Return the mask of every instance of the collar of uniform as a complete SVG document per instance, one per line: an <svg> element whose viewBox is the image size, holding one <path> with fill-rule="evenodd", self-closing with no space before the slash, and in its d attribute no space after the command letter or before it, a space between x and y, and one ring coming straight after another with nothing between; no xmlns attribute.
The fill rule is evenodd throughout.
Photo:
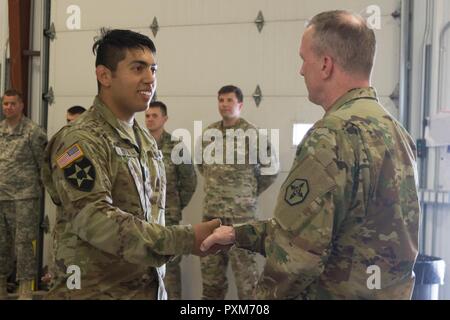
<svg viewBox="0 0 450 320"><path fill-rule="evenodd" d="M9 132L8 127L8 123L7 125L6 119L0 122L0 126L2 129L3 136L4 135L21 135L26 122L27 122L28 118L27 119L25 115L22 115L21 119L17 125L16 125L12 131L13 132Z"/></svg>
<svg viewBox="0 0 450 320"><path fill-rule="evenodd" d="M5 135L9 134L8 133L7 127L6 120L2 120L1 122L0 120L0 134Z"/></svg>
<svg viewBox="0 0 450 320"><path fill-rule="evenodd" d="M162 149L163 146L167 143L171 142L171 135L167 132L164 130L163 130L160 141L158 144L158 149Z"/></svg>
<svg viewBox="0 0 450 320"><path fill-rule="evenodd" d="M237 122L232 126L228 127L224 127L223 124L223 120L219 122L219 126L220 130L224 132L229 129L238 129L243 124L245 120L242 118L238 118Z"/></svg>
<svg viewBox="0 0 450 320"><path fill-rule="evenodd" d="M134 146L140 148L133 141L133 140L126 132L122 127L117 119L117 118L112 112L104 103L100 98L99 96L96 96L93 104L95 108L101 115L116 131L122 139L129 141L129 143L133 145ZM140 127L134 118L134 122L133 127L137 126Z"/></svg>
<svg viewBox="0 0 450 320"><path fill-rule="evenodd" d="M350 90L338 99L326 113L326 115L327 115L340 109L341 107L350 102L356 100L363 98L367 98L376 100L378 101L376 90L372 87L368 87L366 88L355 88Z"/></svg>

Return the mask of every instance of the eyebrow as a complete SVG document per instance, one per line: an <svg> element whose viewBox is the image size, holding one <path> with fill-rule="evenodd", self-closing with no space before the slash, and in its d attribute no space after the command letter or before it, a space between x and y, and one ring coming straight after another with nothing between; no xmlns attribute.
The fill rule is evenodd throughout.
<svg viewBox="0 0 450 320"><path fill-rule="evenodd" d="M145 61L141 60L134 60L129 63L129 65L138 64L145 66L145 67L150 66L155 66L158 64L154 63L150 64Z"/></svg>

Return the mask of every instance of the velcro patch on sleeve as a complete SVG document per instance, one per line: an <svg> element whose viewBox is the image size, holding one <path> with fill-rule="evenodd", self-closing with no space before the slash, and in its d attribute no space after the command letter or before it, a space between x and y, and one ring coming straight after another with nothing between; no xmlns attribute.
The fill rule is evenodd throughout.
<svg viewBox="0 0 450 320"><path fill-rule="evenodd" d="M86 192L90 192L93 188L95 183L96 175L95 167L89 159L84 156L82 159L72 164L64 169L64 176L67 181L73 187L78 190Z"/></svg>
<svg viewBox="0 0 450 320"><path fill-rule="evenodd" d="M275 209L274 216L283 229L292 231L307 223L320 208L316 208L315 204L319 198L331 191L336 187L336 183L328 174L322 164L312 157L307 157L301 164L294 166L281 188Z"/></svg>
<svg viewBox="0 0 450 320"><path fill-rule="evenodd" d="M58 156L56 161L59 168L62 169L68 166L85 155L78 144L74 144L63 152L60 156Z"/></svg>

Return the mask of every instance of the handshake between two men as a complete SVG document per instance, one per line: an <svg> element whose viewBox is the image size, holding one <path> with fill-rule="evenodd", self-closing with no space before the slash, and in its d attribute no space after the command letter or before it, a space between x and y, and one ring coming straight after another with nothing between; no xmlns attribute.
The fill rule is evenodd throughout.
<svg viewBox="0 0 450 320"><path fill-rule="evenodd" d="M210 254L214 254L218 252L223 250L227 250L234 244L235 240L235 232L233 227L229 226L221 226L221 219L214 219L209 221L197 224L193 226L195 236L195 240L194 247L192 254L200 256L205 256Z"/></svg>

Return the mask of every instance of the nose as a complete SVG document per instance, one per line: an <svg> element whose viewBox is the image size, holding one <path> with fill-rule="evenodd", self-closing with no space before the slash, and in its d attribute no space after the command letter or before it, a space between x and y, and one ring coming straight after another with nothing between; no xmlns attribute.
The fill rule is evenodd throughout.
<svg viewBox="0 0 450 320"><path fill-rule="evenodd" d="M302 77L304 77L304 71L303 64L302 64L299 72Z"/></svg>
<svg viewBox="0 0 450 320"><path fill-rule="evenodd" d="M144 79L145 83L147 83L151 84L155 83L156 79L156 72L151 69L153 68L147 68L145 73L145 77Z"/></svg>

